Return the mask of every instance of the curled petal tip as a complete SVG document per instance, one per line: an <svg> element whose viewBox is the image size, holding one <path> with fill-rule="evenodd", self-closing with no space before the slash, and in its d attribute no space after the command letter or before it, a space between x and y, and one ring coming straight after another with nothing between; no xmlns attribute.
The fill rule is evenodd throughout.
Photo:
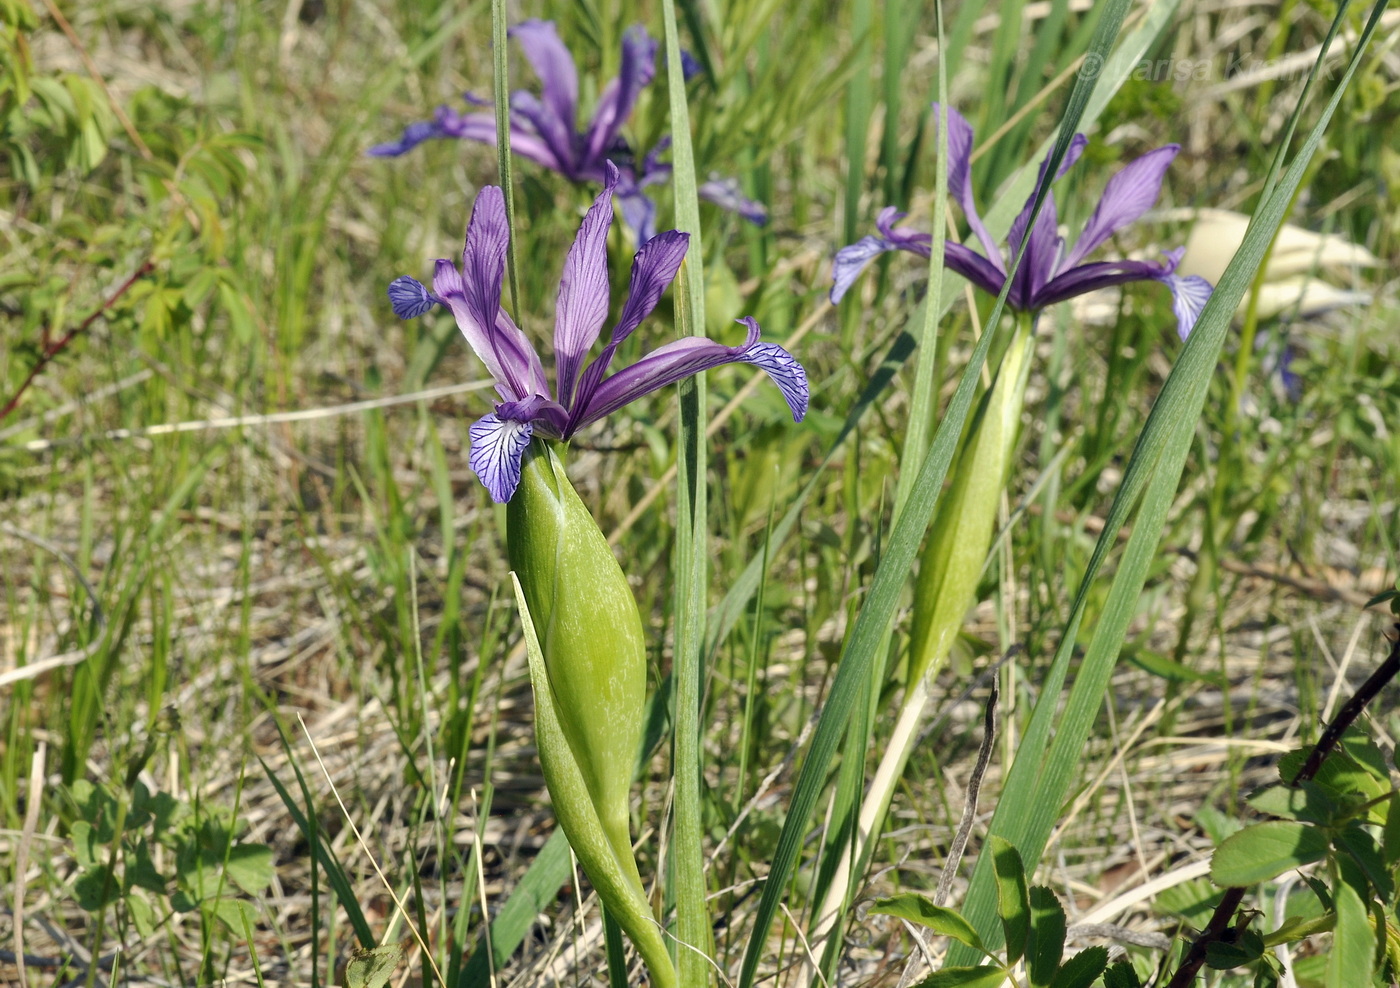
<svg viewBox="0 0 1400 988"><path fill-rule="evenodd" d="M387 292L394 312L400 319L412 319L423 315L439 304L443 304L441 300L415 279L409 276L400 276L389 285Z"/></svg>

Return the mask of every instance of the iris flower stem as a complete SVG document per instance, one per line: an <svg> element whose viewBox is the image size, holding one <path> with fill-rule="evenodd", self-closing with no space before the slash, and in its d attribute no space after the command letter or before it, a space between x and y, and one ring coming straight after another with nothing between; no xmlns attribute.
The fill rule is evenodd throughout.
<svg viewBox="0 0 1400 988"><path fill-rule="evenodd" d="M860 808L855 830L818 909L808 939L814 947L834 931L853 884L865 874L895 791L910 757L932 694L932 681L948 656L957 631L970 606L991 545L999 492L1003 489L1023 404L1033 340L1034 313L1020 313L1016 330L989 392L984 397L958 458L952 486L935 519L922 557L915 603L915 630L909 659L910 681L897 722Z"/></svg>

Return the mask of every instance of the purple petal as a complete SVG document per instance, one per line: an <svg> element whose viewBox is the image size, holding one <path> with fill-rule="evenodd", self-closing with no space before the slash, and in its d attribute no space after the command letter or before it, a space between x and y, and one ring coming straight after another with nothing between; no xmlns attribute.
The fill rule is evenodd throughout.
<svg viewBox="0 0 1400 988"><path fill-rule="evenodd" d="M498 413L490 413L474 423L469 430L470 441L469 464L496 503L507 502L515 491L521 478L521 466L524 454L529 445L534 429L532 422L500 417Z"/></svg>
<svg viewBox="0 0 1400 988"><path fill-rule="evenodd" d="M1024 204L1021 211L1012 223L1008 239L1009 250L1014 254L1020 247L1038 191L1045 184L1049 155L1040 162L1036 185ZM1076 134L1072 139L1055 177L1055 181L1064 176L1071 167L1077 162L1088 142L1084 135Z"/></svg>
<svg viewBox="0 0 1400 988"><path fill-rule="evenodd" d="M1054 277L1063 247L1063 241L1058 234L1057 204L1052 192L1047 197L1026 246L1026 255L1017 268L1013 288L1008 301L1014 307L1022 310L1033 308L1030 303L1041 289ZM1012 240L1013 252L1020 241Z"/></svg>
<svg viewBox="0 0 1400 988"><path fill-rule="evenodd" d="M866 236L859 241L838 250L834 258L832 273L833 284L828 296L832 304L837 304L851 287L868 264L879 254L897 249L895 245L886 239L873 236Z"/></svg>
<svg viewBox="0 0 1400 988"><path fill-rule="evenodd" d="M448 260L438 259L433 284L434 294L451 309L467 342L492 375L505 399L519 399L548 392L541 361L524 335L499 305L508 234L503 195L498 187L484 187L478 195L468 228L461 272Z"/></svg>
<svg viewBox="0 0 1400 988"><path fill-rule="evenodd" d="M698 61L689 51L682 49L680 54L684 81L688 82L700 74L704 70Z"/></svg>
<svg viewBox="0 0 1400 988"><path fill-rule="evenodd" d="M639 185L634 184L631 191L618 194L617 200L624 222L633 232L639 246L648 243L655 235L656 204L641 190Z"/></svg>
<svg viewBox="0 0 1400 988"><path fill-rule="evenodd" d="M994 296L999 294L1006 278L1004 271L990 260L977 253L965 245L945 241L944 250L944 266L960 275L981 290Z"/></svg>
<svg viewBox="0 0 1400 988"><path fill-rule="evenodd" d="M583 180L574 146L574 135L571 125L560 119L548 105L527 91L514 91L510 97L512 144L514 150L517 133L526 135L525 147L531 141L545 153L539 160L548 167L575 181Z"/></svg>
<svg viewBox="0 0 1400 988"><path fill-rule="evenodd" d="M931 255L931 235L893 226L906 214L897 212L893 207L886 207L876 222L882 236L870 236L837 252L833 266L833 287L829 296L833 304L839 301L869 261L882 252L893 250L904 250L926 259ZM986 292L998 294L1005 280L1005 274L1000 265L978 254L966 245L944 241L944 265Z"/></svg>
<svg viewBox="0 0 1400 988"><path fill-rule="evenodd" d="M655 73L655 60L658 44L641 25L633 25L624 32L622 43L622 55L618 78L609 81L602 91L589 128L586 144L587 157L596 159L605 153L612 145L622 125L631 114L639 94L653 80Z"/></svg>
<svg viewBox="0 0 1400 988"><path fill-rule="evenodd" d="M733 362L753 363L767 371L781 389L796 420L806 413L808 390L805 372L790 354L774 344L764 345L758 342L759 326L751 317L740 320L749 327L748 340L740 346L729 347L703 337L686 337L661 347L605 380L596 391L575 428L591 423L652 392L714 367Z"/></svg>
<svg viewBox="0 0 1400 988"><path fill-rule="evenodd" d="M368 149L367 155L379 157L389 157L402 155L425 141L446 136L438 122L435 120L414 122L405 127L400 138L396 141L377 144Z"/></svg>
<svg viewBox="0 0 1400 988"><path fill-rule="evenodd" d="M557 297L554 341L558 401L566 407L570 407L576 379L584 358L595 342L608 313L609 295L607 256L607 238L613 215L612 197L618 181L618 170L608 162L608 183L588 211L566 258Z"/></svg>
<svg viewBox="0 0 1400 988"><path fill-rule="evenodd" d="M1172 271L1167 265L1151 261L1119 260L1083 264L1061 273L1051 280L1029 303L1025 308L1037 310L1095 290L1139 281L1160 281Z"/></svg>
<svg viewBox="0 0 1400 988"><path fill-rule="evenodd" d="M568 432L576 428L610 366L617 349L655 308L666 288L674 279L688 248L689 234L672 230L661 233L642 246L634 257L628 296L618 321L604 350L586 369L581 380Z"/></svg>
<svg viewBox="0 0 1400 988"><path fill-rule="evenodd" d="M1165 172L1180 149L1179 145L1171 144L1147 153L1128 164L1109 180L1095 210L1065 262L1068 267L1074 267L1116 232L1137 220L1155 204L1160 194Z"/></svg>
<svg viewBox="0 0 1400 988"><path fill-rule="evenodd" d="M768 217L766 208L761 204L744 196L738 179L730 177L713 177L697 187L697 194L700 198L712 203L727 211L735 213L750 222L761 226L766 224Z"/></svg>
<svg viewBox="0 0 1400 988"><path fill-rule="evenodd" d="M1003 272L1000 246L984 225L974 203L971 186L970 162L974 132L969 122L957 111L950 107L947 111L949 127L948 136L948 177L950 193L961 207L970 227L982 245L988 260L994 267ZM941 116L939 103L933 103L932 108L934 115L936 136L938 122Z"/></svg>
<svg viewBox="0 0 1400 988"><path fill-rule="evenodd" d="M553 116L570 135L574 131L578 98L578 85L576 68L571 54L561 41L552 22L532 19L518 24L507 33L518 41L525 56L541 81L543 102Z"/></svg>
<svg viewBox="0 0 1400 988"><path fill-rule="evenodd" d="M1198 274L1184 277L1173 274L1169 274L1159 278L1171 290L1173 299L1173 308L1178 320L1178 334L1184 340L1188 337L1213 290L1211 284Z"/></svg>
<svg viewBox="0 0 1400 988"><path fill-rule="evenodd" d="M402 276L392 281L387 291L394 312L400 319L412 319L423 315L437 305L446 304L413 277Z"/></svg>

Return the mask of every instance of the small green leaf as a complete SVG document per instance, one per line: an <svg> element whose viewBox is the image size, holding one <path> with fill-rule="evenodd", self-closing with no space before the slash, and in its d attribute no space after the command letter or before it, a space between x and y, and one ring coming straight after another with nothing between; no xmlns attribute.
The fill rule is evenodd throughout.
<svg viewBox="0 0 1400 988"><path fill-rule="evenodd" d="M1038 988L1050 985L1054 979L1063 954L1067 924L1064 910L1054 892L1044 886L1034 886L1029 891L1031 925L1026 960L1030 983Z"/></svg>
<svg viewBox="0 0 1400 988"><path fill-rule="evenodd" d="M98 863L98 853L100 846L96 840L93 827L85 821L80 820L73 823L70 829L70 833L74 844L74 855L81 868L88 869L95 867Z"/></svg>
<svg viewBox="0 0 1400 988"><path fill-rule="evenodd" d="M401 961L402 949L398 943L387 943L369 950L356 949L346 967L345 978L346 988L383 988Z"/></svg>
<svg viewBox="0 0 1400 988"><path fill-rule="evenodd" d="M1106 969L1103 976L1104 988L1142 988L1142 982L1130 962L1124 960L1115 963Z"/></svg>
<svg viewBox="0 0 1400 988"><path fill-rule="evenodd" d="M940 935L950 937L985 953L981 939L971 925L956 911L935 904L925 896L917 893L904 893L890 897L878 899L871 908L871 913L894 916L928 928Z"/></svg>
<svg viewBox="0 0 1400 988"><path fill-rule="evenodd" d="M1051 982L1051 988L1088 988L1105 970L1108 960L1107 948L1100 946L1094 946L1079 952L1066 961L1056 973Z"/></svg>
<svg viewBox="0 0 1400 988"><path fill-rule="evenodd" d="M126 900L127 911L139 935L143 938L149 937L154 931L156 927L156 919L154 909L139 895L129 895Z"/></svg>
<svg viewBox="0 0 1400 988"><path fill-rule="evenodd" d="M1394 883L1390 873L1384 862L1381 849L1372 835L1358 823L1353 823L1334 837L1338 849L1343 849L1383 900L1390 901L1394 892ZM1365 889L1358 885L1358 894L1365 894Z"/></svg>
<svg viewBox="0 0 1400 988"><path fill-rule="evenodd" d="M915 988L1001 988L1007 979L1009 973L999 966L984 965L972 967L945 967L918 984Z"/></svg>
<svg viewBox="0 0 1400 988"><path fill-rule="evenodd" d="M1024 954L1030 926L1030 907L1023 865L1019 853L1011 843L999 837L992 836L989 845L993 859L999 914L1004 931L1008 965L1016 963Z"/></svg>
<svg viewBox="0 0 1400 988"><path fill-rule="evenodd" d="M257 918L255 907L246 900L227 897L221 897L213 902L211 912L234 933L240 935L247 929L251 929Z"/></svg>
<svg viewBox="0 0 1400 988"><path fill-rule="evenodd" d="M1276 784L1257 790L1247 798L1248 804L1262 813L1290 820L1298 820L1326 825L1350 811L1355 805L1355 798L1338 798L1336 791L1307 782L1296 788L1281 784Z"/></svg>
<svg viewBox="0 0 1400 988"><path fill-rule="evenodd" d="M146 840L142 839L134 849L128 853L125 860L124 881L127 889L139 887L160 895L165 894L167 879L158 872L151 858Z"/></svg>
<svg viewBox="0 0 1400 988"><path fill-rule="evenodd" d="M1339 885L1334 892L1336 907L1336 923L1331 950L1328 955L1326 985L1331 986L1364 986L1372 983L1375 936L1366 908L1355 891L1347 885Z"/></svg>
<svg viewBox="0 0 1400 988"><path fill-rule="evenodd" d="M73 886L75 897L80 907L87 911L96 913L120 898L120 884L113 875L110 867L103 865L90 869L85 869Z"/></svg>
<svg viewBox="0 0 1400 988"><path fill-rule="evenodd" d="M1310 825L1285 821L1270 821L1250 826L1231 836L1217 848L1212 858L1211 879L1218 885L1229 887L1247 886L1276 877L1290 870L1321 859L1326 854L1329 844L1326 832Z"/></svg>
<svg viewBox="0 0 1400 988"><path fill-rule="evenodd" d="M274 875L273 857L271 848L261 844L240 844L231 849L225 867L227 877L242 890L252 895L258 894L272 883Z"/></svg>
<svg viewBox="0 0 1400 988"><path fill-rule="evenodd" d="M1251 930L1244 930L1232 941L1217 941L1208 945L1206 953L1206 965L1217 970L1227 970L1253 963L1263 956L1265 948L1262 938Z"/></svg>

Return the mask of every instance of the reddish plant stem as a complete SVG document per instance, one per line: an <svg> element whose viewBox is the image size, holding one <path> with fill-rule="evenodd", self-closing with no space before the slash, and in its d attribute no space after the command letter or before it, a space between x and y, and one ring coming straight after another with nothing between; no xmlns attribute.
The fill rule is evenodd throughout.
<svg viewBox="0 0 1400 988"><path fill-rule="evenodd" d="M1389 655L1341 709L1325 730L1302 767L1290 784L1296 786L1315 777L1325 759L1351 724L1355 722L1363 710L1400 671L1400 622L1394 626L1396 636ZM1189 988L1204 963L1209 945L1222 939L1247 890L1239 886L1227 889L1206 927L1193 943L1166 988Z"/></svg>
<svg viewBox="0 0 1400 988"><path fill-rule="evenodd" d="M103 315L138 281L154 269L154 260L148 259L99 306L78 325L56 340L51 339L51 327L45 326L41 334L41 357L16 391L0 410L0 421L4 420L17 406L22 396L37 377L54 358L71 344L76 337L87 330L97 319Z"/></svg>

